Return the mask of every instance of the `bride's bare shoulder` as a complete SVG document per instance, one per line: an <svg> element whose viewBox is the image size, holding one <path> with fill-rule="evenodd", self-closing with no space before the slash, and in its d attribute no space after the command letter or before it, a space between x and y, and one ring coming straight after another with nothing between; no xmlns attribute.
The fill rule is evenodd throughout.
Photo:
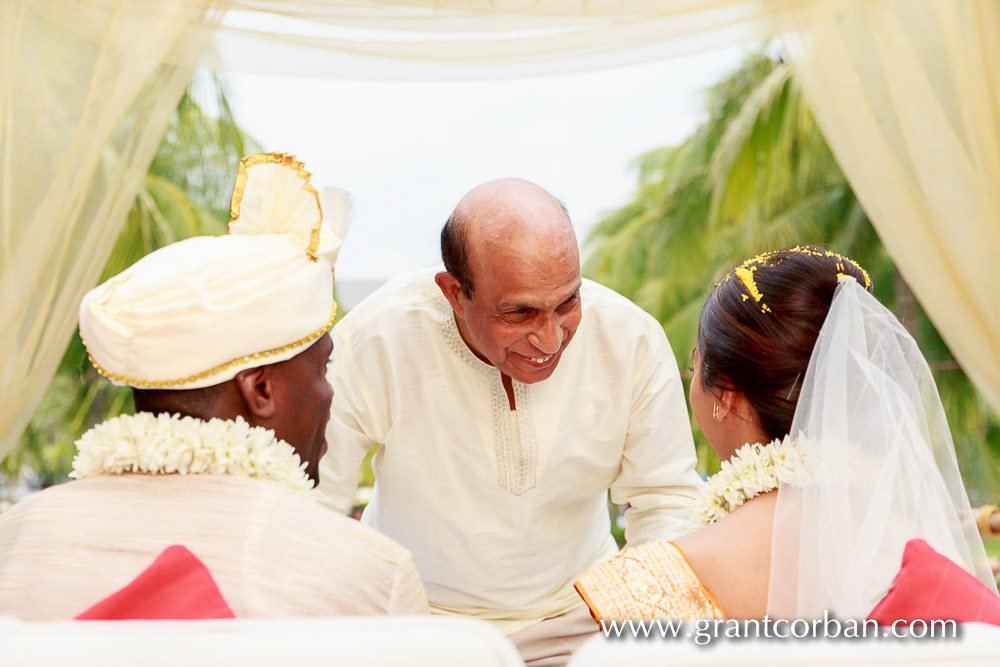
<svg viewBox="0 0 1000 667"><path fill-rule="evenodd" d="M777 493L768 493L751 500L733 513L716 523L676 540L704 586L715 595L726 616L732 618L762 618L766 610L768 581L770 573L770 555L773 517Z"/></svg>

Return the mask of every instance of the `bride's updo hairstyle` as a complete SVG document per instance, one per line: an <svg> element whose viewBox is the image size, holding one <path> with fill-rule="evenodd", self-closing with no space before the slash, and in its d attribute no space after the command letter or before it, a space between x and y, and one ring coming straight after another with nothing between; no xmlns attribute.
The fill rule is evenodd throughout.
<svg viewBox="0 0 1000 667"><path fill-rule="evenodd" d="M803 379L821 327L829 311L839 276L851 276L871 292L871 281L866 271L853 260L815 246L797 246L751 257L726 274L714 288L702 309L698 330L698 343L701 359L701 380L705 391L717 396L723 389L743 393L759 418L760 426L769 439L782 438L789 432Z"/></svg>

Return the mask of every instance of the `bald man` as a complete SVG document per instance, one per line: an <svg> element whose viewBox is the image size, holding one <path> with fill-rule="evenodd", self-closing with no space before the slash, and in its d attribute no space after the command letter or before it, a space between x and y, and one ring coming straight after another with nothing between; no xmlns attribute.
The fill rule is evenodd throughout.
<svg viewBox="0 0 1000 667"><path fill-rule="evenodd" d="M628 545L683 535L698 478L694 470L695 454L679 373L661 325L622 296L581 277L578 244L566 212L558 200L537 185L515 178L477 186L462 199L440 235L445 271L426 270L394 278L344 318L333 331L337 350L329 376L335 392L328 437L332 451L323 464L320 489L338 511L347 511L357 483L358 465L376 442L384 445L373 458L376 486L363 520L412 550L434 612L467 615L492 621L513 639L530 665L563 664L573 647L598 629L571 585L581 574L618 551L609 531L608 489L615 503L626 505Z"/></svg>

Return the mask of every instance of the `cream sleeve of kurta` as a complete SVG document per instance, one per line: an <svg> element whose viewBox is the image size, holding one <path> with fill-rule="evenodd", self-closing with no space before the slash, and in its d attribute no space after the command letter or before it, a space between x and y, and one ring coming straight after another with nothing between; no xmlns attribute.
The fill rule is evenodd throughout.
<svg viewBox="0 0 1000 667"><path fill-rule="evenodd" d="M158 475L128 474L120 476L99 476L50 488L21 502L0 516L0 614L28 620L69 619L129 583L169 545L183 544L206 565L237 618L426 612L426 599L410 553L381 534L273 481L214 475Z"/></svg>
<svg viewBox="0 0 1000 667"><path fill-rule="evenodd" d="M474 357L460 337L450 308L433 280L435 269L394 278L336 325L330 379L335 391L320 491L335 510L346 511L355 492L360 461L375 443L384 443L373 461L377 484L363 520L412 551L434 612L472 615L496 622L507 634L581 604L571 584L588 569L617 552L609 531L607 490L616 504L628 503L626 536L630 545L683 535L699 478L694 470L696 460L679 371L661 326L627 299L586 279L581 290L583 317L578 330L550 379L532 385L513 382L517 411L511 412L498 370Z"/></svg>

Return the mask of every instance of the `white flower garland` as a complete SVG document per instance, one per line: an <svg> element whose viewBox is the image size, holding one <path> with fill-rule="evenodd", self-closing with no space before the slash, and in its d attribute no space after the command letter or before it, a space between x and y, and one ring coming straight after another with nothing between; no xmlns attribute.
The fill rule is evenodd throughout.
<svg viewBox="0 0 1000 667"><path fill-rule="evenodd" d="M206 474L244 476L268 479L285 485L302 493L308 493L314 485L304 472L306 466L288 443L276 438L273 431L251 426L239 416L233 421L214 418L208 421L175 415L141 412L134 415L122 415L104 422L90 429L75 443L78 449L70 476L79 479L100 475L130 472L153 474Z"/></svg>
<svg viewBox="0 0 1000 667"><path fill-rule="evenodd" d="M721 462L721 470L707 479L699 488L700 495L694 510L695 525L702 526L712 524L733 512L747 501L759 495L775 490L782 484L801 482L800 477L803 470L802 438L796 439L787 436L782 440L775 440L765 445L757 443L744 445L736 451L730 460Z"/></svg>

